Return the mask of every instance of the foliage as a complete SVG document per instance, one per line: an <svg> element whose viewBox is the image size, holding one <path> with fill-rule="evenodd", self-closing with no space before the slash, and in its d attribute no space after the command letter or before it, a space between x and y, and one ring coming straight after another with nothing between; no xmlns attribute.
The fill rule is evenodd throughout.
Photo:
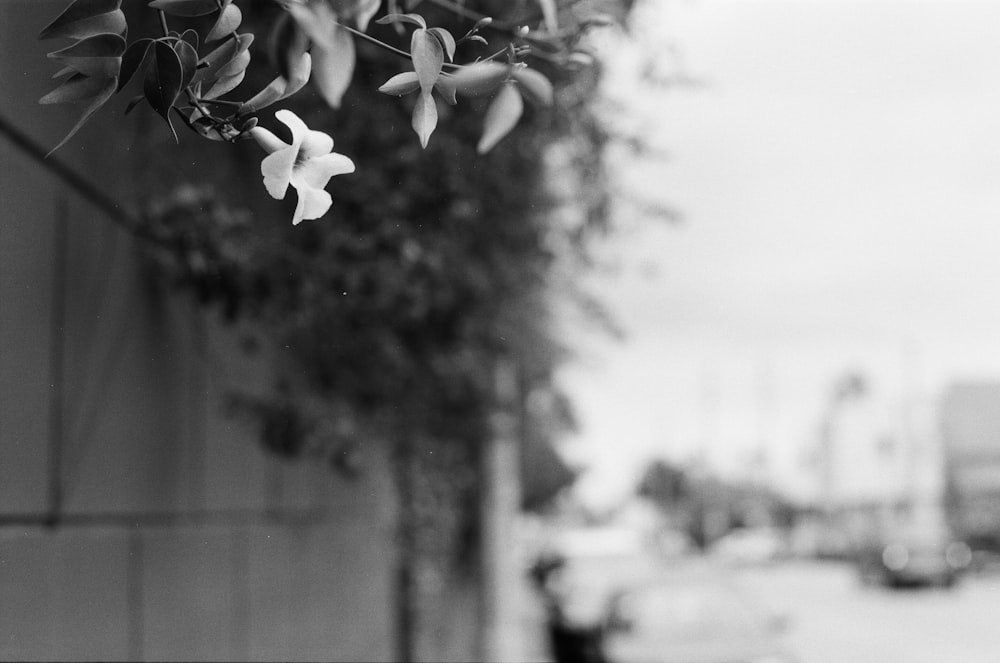
<svg viewBox="0 0 1000 663"><path fill-rule="evenodd" d="M247 97L232 98L242 87L252 60L257 32L244 26L244 11L232 0L149 0L145 9L159 14L159 36L145 36L129 41L129 22L119 0L75 0L39 34L42 39L67 38L74 43L48 55L63 67L55 76L61 82L40 101L45 104L75 102L85 104L81 117L55 149L66 143L93 114L134 79L142 81L142 91L129 102L126 113L145 103L164 120L176 141L175 119L207 140L230 142L253 137L273 158L277 151L295 163L306 157L309 143L293 142L291 152L276 145L274 134L257 127L259 111L296 95L311 81L330 108L339 108L357 70L358 40L401 58L410 69L394 72L377 88L383 93L400 97L416 92L409 123L425 149L441 118L437 98L454 107L460 97L493 96L485 111L478 152L487 153L517 125L524 112L523 98L542 106L552 105L553 89L549 78L527 63L537 53L565 68L586 58L577 50L582 36L593 26L607 23L607 17L590 12L581 18L557 9L554 0L539 0L531 6L540 16L540 30L532 31L527 23L535 15L520 2L510 4L499 21L450 0L431 0L429 9L445 7L444 20L459 16L466 24L430 25L424 15L412 12L421 0L387 1L388 13L374 23L391 29L384 39L368 34L371 20L383 6L381 0L275 0L284 11L270 26L256 25L267 37L268 52L278 75ZM296 187L301 200L294 221L322 216L330 207L329 195L319 195L330 176L311 187ZM501 42L499 50L480 52L491 43L484 35ZM274 197L284 197L284 187L268 186ZM408 46L408 50L387 43L392 37ZM574 17L564 25L561 16Z"/></svg>

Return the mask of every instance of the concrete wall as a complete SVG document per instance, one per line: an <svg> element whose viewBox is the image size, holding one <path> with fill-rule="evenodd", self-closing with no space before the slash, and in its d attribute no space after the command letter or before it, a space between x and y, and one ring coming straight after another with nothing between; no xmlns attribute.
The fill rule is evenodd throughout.
<svg viewBox="0 0 1000 663"><path fill-rule="evenodd" d="M362 477L350 482L319 466L284 464L262 454L253 431L225 416L222 405L232 385L263 389L269 372L266 357L250 360L235 349L237 334L195 310L187 300L152 291L142 277L132 239L0 136L0 659L7 660L279 660L384 660L393 658L393 520L392 487L383 450L373 443L364 447ZM52 146L75 120L71 110L36 105L54 70L43 55L60 45L33 41L36 32L62 9L66 1L0 0L0 113L40 143ZM96 119L59 156L112 196L128 193L132 165L121 163L112 119Z"/></svg>

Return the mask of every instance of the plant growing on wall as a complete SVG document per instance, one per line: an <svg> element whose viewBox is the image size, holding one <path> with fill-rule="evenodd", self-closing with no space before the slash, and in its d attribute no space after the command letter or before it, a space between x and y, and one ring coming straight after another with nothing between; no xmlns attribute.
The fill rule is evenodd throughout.
<svg viewBox="0 0 1000 663"><path fill-rule="evenodd" d="M398 70L377 88L383 95L414 98L409 110L412 129L425 149L441 119L437 102L455 106L465 97L492 97L485 111L476 150L485 154L516 127L524 112L524 100L542 107L552 106L553 88L549 78L531 65L536 58L565 69L578 66L590 57L579 44L593 26L608 24L609 18L590 9L574 11L575 1L559 9L555 0L510 3L498 20L453 0L386 0L386 14L373 21L382 9L382 0L275 0L284 11L261 38L243 25L243 9L233 0L149 0L145 9L158 15L159 35L133 37L120 0L75 0L39 34L42 39L66 39L72 43L48 54L60 67L57 86L40 100L44 104L76 102L84 106L77 122L54 150L62 146L97 112L134 79L141 81L141 92L128 101L127 112L143 104L161 117L176 140L179 125L209 140L227 142L253 139L266 153L260 166L268 194L282 200L291 185L299 197L292 224L324 216L333 203L325 187L333 176L353 172L355 166L350 157L332 151L335 142L327 133L312 130L292 111L283 109L274 114L291 132L291 143L259 125L258 112L289 99L311 82L330 108L338 108L355 75L358 40L398 57ZM259 89L244 92L247 71L258 44L264 40L277 75ZM417 10L421 4L442 8L466 22L463 32L432 24ZM372 25L384 27L379 36L370 35Z"/></svg>

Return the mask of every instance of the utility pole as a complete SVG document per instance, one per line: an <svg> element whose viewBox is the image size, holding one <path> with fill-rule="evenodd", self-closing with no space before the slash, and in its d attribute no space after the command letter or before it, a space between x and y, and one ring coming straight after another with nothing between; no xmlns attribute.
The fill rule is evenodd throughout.
<svg viewBox="0 0 1000 663"><path fill-rule="evenodd" d="M510 661L519 658L520 635L517 631L520 587L518 562L514 554L521 494L519 459L519 443L521 431L518 371L512 361L501 359L494 368L495 409L491 419L491 435L482 454L481 541L481 565L483 585L481 604L482 634L482 661Z"/></svg>

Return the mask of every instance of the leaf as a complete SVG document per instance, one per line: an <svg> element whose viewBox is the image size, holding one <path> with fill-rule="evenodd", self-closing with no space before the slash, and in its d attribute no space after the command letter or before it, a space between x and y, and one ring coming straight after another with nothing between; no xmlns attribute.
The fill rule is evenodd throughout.
<svg viewBox="0 0 1000 663"><path fill-rule="evenodd" d="M182 72L182 79L180 89L182 90L190 84L197 70L198 58L196 48L186 41L180 40L173 44L173 49L176 53L181 64Z"/></svg>
<svg viewBox="0 0 1000 663"><path fill-rule="evenodd" d="M299 91L308 81L310 77L312 59L310 53L302 53L300 64L292 69L293 78L289 81L280 76L275 79L255 96L241 105L237 111L241 115L254 112L266 107L281 99L286 98Z"/></svg>
<svg viewBox="0 0 1000 663"><path fill-rule="evenodd" d="M235 38L230 38L202 59L202 63L208 66L198 69L193 80L196 83L200 81L210 82L219 77L219 71L234 59L239 53L248 50L254 38L254 34L243 34Z"/></svg>
<svg viewBox="0 0 1000 663"><path fill-rule="evenodd" d="M412 127L419 137L422 147L426 148L430 137L436 127L438 117L436 105L431 95L430 91L422 90L413 109L412 118Z"/></svg>
<svg viewBox="0 0 1000 663"><path fill-rule="evenodd" d="M150 47L152 46L153 40L148 38L144 38L136 41L129 45L123 56L119 75L118 90L120 91L131 79L140 68L143 61Z"/></svg>
<svg viewBox="0 0 1000 663"><path fill-rule="evenodd" d="M356 59L355 45L352 36L344 29L338 26L329 45L317 43L313 45L313 70L312 79L321 95L331 108L339 108L344 94L349 86L354 74Z"/></svg>
<svg viewBox="0 0 1000 663"><path fill-rule="evenodd" d="M131 99L124 110L124 114L127 115L145 99L145 95L137 95Z"/></svg>
<svg viewBox="0 0 1000 663"><path fill-rule="evenodd" d="M557 8L556 0L537 0L543 15L543 19L547 33L554 33L558 31Z"/></svg>
<svg viewBox="0 0 1000 663"><path fill-rule="evenodd" d="M176 140L177 136L169 116L170 111L180 93L183 80L183 68L179 57L168 41L156 40L152 48L152 59L147 69L144 85L144 93L146 98L153 110L166 120Z"/></svg>
<svg viewBox="0 0 1000 663"><path fill-rule="evenodd" d="M153 0L149 3L149 7L161 10L168 14L177 16L188 17L197 17L211 14L219 9L216 0Z"/></svg>
<svg viewBox="0 0 1000 663"><path fill-rule="evenodd" d="M216 22L211 29L206 37L206 42L221 39L233 33L238 29L242 22L242 12L238 6L227 0Z"/></svg>
<svg viewBox="0 0 1000 663"><path fill-rule="evenodd" d="M443 74L436 82L434 88L442 98L450 105L457 105L456 90L454 84L449 77Z"/></svg>
<svg viewBox="0 0 1000 663"><path fill-rule="evenodd" d="M516 67L512 73L512 77L520 84L522 92L529 99L538 104L546 106L551 106L553 102L553 88L551 82L542 74L534 70L523 67Z"/></svg>
<svg viewBox="0 0 1000 663"><path fill-rule="evenodd" d="M370 21L378 11L381 5L381 0L358 0L356 4L355 15L356 27L363 32L367 30L368 25Z"/></svg>
<svg viewBox="0 0 1000 663"><path fill-rule="evenodd" d="M439 40L425 29L414 30L411 40L411 58L422 90L429 93L442 70L444 59L443 49Z"/></svg>
<svg viewBox="0 0 1000 663"><path fill-rule="evenodd" d="M230 61L226 63L217 70L217 77L222 78L231 77L244 72L249 65L251 60L251 54L248 48L238 51Z"/></svg>
<svg viewBox="0 0 1000 663"><path fill-rule="evenodd" d="M376 20L376 24L392 24L407 23L415 25L422 29L426 29L426 23L422 16L415 14L403 13L405 14L393 13L395 14L390 14L380 19Z"/></svg>
<svg viewBox="0 0 1000 663"><path fill-rule="evenodd" d="M107 78L94 77L79 73L75 73L56 88L41 98L39 103L44 105L77 102L90 99L100 94L106 85Z"/></svg>
<svg viewBox="0 0 1000 663"><path fill-rule="evenodd" d="M218 78L210 89L201 96L205 99L215 99L224 95L236 88L244 79L246 73L245 69L233 76Z"/></svg>
<svg viewBox="0 0 1000 663"><path fill-rule="evenodd" d="M447 75L455 87L458 93L469 96L479 96L493 91L509 77L511 66L493 62L480 62L461 67L453 73Z"/></svg>
<svg viewBox="0 0 1000 663"><path fill-rule="evenodd" d="M416 73L412 71L407 72L403 72L392 77L377 90L382 93L397 96L402 96L413 92L421 88Z"/></svg>
<svg viewBox="0 0 1000 663"><path fill-rule="evenodd" d="M97 110L106 103L115 92L117 88L117 80L114 76L105 80L103 86L91 100L76 123L67 134L46 156L50 155L61 147L72 138Z"/></svg>
<svg viewBox="0 0 1000 663"><path fill-rule="evenodd" d="M454 37L448 31L443 28L436 27L427 30L439 40L449 61L453 61L456 48L456 43Z"/></svg>
<svg viewBox="0 0 1000 663"><path fill-rule="evenodd" d="M39 39L63 38L81 39L103 33L124 34L127 29L126 19L120 8L121 0L75 0L55 19L40 32Z"/></svg>
<svg viewBox="0 0 1000 663"><path fill-rule="evenodd" d="M269 35L268 42L268 50L271 61L277 69L280 76L289 79L291 66L309 47L309 38L297 19L293 20L294 13L288 13L282 15L275 24Z"/></svg>
<svg viewBox="0 0 1000 663"><path fill-rule="evenodd" d="M104 78L117 75L121 64L121 57L125 50L125 40L118 34L101 34L81 40L66 48L48 54L49 58L55 60L76 71L87 75L100 77Z"/></svg>
<svg viewBox="0 0 1000 663"><path fill-rule="evenodd" d="M476 149L479 154L484 154L490 150L515 127L523 112L523 101L514 84L508 82L500 90L488 109L484 121L483 133Z"/></svg>

